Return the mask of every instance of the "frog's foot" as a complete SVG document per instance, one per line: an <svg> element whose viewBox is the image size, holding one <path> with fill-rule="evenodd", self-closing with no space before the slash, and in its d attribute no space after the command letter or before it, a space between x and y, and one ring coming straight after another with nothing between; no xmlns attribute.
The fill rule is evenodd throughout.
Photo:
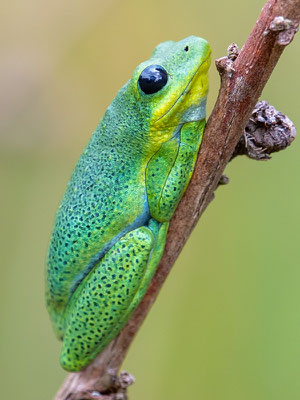
<svg viewBox="0 0 300 400"><path fill-rule="evenodd" d="M132 231L123 236L106 254L78 286L71 299L65 314L66 327L60 361L64 369L71 371L78 371L82 369L96 357L121 330L144 295L151 280L158 264L163 250L168 224L159 224L154 220L150 220L149 227L143 226Z"/></svg>

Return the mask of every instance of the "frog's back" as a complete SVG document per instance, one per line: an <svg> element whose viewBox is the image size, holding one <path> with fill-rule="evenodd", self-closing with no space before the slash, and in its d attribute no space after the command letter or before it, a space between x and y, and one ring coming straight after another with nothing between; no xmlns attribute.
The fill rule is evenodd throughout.
<svg viewBox="0 0 300 400"><path fill-rule="evenodd" d="M149 219L149 213L145 185L145 157L136 145L128 147L128 140L121 140L125 136L121 131L112 132L107 129L107 124L111 119L108 111L107 117L102 120L76 165L57 213L53 233L51 238L47 266L47 304L58 336L62 336L61 316L70 297L80 282L97 263L116 241L127 232L139 226L146 224Z"/></svg>

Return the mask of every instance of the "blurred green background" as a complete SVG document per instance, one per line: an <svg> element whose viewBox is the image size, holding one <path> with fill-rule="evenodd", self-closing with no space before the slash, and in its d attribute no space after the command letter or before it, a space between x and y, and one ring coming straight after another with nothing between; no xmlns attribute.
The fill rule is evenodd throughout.
<svg viewBox="0 0 300 400"><path fill-rule="evenodd" d="M44 304L44 261L55 212L75 163L102 115L117 91L129 78L136 65L149 57L155 45L166 40L177 40L192 34L205 37L211 43L214 59L225 55L227 46L234 41L241 47L252 27L265 1L257 0L246 1L158 0L143 2L136 0L88 0L20 1L12 0L1 6L1 108L0 166L1 184L1 278L0 282L1 340L1 398L30 400L51 399L66 375L58 363L60 343L54 338ZM177 262L158 299L131 348L123 367L136 376L137 383L130 389L130 398L148 400L192 398L210 400L292 400L300 398L300 293L299 233L300 217L299 195L300 151L298 139L291 148L274 156L270 162L256 162L242 158L233 162L227 169L231 184L217 190L216 198L206 211ZM285 51L262 96L278 109L285 113L300 127L299 103L300 33ZM213 108L219 85L219 79L213 65L208 111Z"/></svg>

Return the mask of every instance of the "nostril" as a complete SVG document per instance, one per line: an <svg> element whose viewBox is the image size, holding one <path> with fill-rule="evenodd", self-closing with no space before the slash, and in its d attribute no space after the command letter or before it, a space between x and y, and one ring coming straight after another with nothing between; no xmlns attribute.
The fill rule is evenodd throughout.
<svg viewBox="0 0 300 400"><path fill-rule="evenodd" d="M187 52L189 49L189 47L187 46L183 49Z"/></svg>

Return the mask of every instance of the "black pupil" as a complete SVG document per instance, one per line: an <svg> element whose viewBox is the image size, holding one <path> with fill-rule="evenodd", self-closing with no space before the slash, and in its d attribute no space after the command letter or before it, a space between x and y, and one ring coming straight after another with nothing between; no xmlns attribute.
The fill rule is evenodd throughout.
<svg viewBox="0 0 300 400"><path fill-rule="evenodd" d="M166 85L168 79L168 75L166 71L162 66L158 65L150 65L143 70L139 78L138 82L141 89L145 94L152 94L157 92L161 89Z"/></svg>

